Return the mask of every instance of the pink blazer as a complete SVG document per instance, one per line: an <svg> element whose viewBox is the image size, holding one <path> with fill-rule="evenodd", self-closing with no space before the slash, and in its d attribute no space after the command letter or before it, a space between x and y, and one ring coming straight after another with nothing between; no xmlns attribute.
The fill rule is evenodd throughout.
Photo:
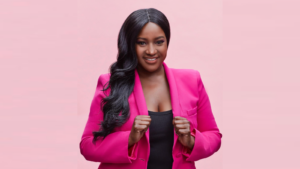
<svg viewBox="0 0 300 169"><path fill-rule="evenodd" d="M195 169L195 161L209 157L220 149L222 135L219 130L212 112L210 102L204 86L198 71L191 69L182 69L168 68L164 61L163 64L168 82L169 83L173 117L178 116L187 118L190 122L190 129L192 134L195 138L195 143L191 152L181 144L174 128L174 138L173 151L172 155L174 160L172 169ZM109 81L110 73L100 75L94 97L91 104L89 116L80 143L80 152L87 161L101 162L98 169L147 169L147 164L150 153L149 134L149 128L141 139L128 150L128 141L134 119L138 115L148 115L148 111L141 84L137 71L135 69L135 82L133 92L128 98L130 109L130 118L125 124L117 128L103 140L98 140L95 145L92 142L93 137L92 132L99 129L99 124L103 119L103 113L100 108L100 101L111 91L109 89L103 93L102 89L104 84Z"/></svg>

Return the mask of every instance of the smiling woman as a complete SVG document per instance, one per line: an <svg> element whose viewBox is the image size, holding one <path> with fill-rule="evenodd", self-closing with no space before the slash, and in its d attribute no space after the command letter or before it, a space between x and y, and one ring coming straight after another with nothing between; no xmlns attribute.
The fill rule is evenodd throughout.
<svg viewBox="0 0 300 169"><path fill-rule="evenodd" d="M159 68L166 57L168 47L166 41L166 37L164 32L159 25L156 24L152 22L149 22L143 27L138 36L136 44L136 52L138 60L140 64L136 67L140 73L142 71L153 72Z"/></svg>
<svg viewBox="0 0 300 169"><path fill-rule="evenodd" d="M222 136L215 121L207 94L199 72L192 69L181 69L169 68L165 62L170 39L170 28L168 20L164 14L158 10L153 8L135 10L129 15L121 27L118 38L118 54L117 61L110 66L110 73L100 75L88 118L80 144L80 151L86 160L100 162L99 169L182 169L195 169L195 161L209 157L220 149Z"/></svg>

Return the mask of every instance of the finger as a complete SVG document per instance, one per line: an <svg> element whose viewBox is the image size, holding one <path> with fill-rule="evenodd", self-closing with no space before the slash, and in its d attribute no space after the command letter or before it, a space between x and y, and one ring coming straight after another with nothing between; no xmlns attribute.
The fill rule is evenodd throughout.
<svg viewBox="0 0 300 169"><path fill-rule="evenodd" d="M175 120L180 119L185 119L185 117L177 116L174 117Z"/></svg>
<svg viewBox="0 0 300 169"><path fill-rule="evenodd" d="M177 134L182 135L189 135L190 134L190 130L188 129L179 129L177 132Z"/></svg>
<svg viewBox="0 0 300 169"><path fill-rule="evenodd" d="M185 123L186 124L176 124L177 129L184 129L189 128L190 125Z"/></svg>
<svg viewBox="0 0 300 169"><path fill-rule="evenodd" d="M150 121L151 119L151 117L149 116L144 115L140 116L136 116L135 119L137 120Z"/></svg>
<svg viewBox="0 0 300 169"><path fill-rule="evenodd" d="M182 119L178 120L175 120L174 123L177 124L181 124L188 123L190 122L186 119Z"/></svg>
<svg viewBox="0 0 300 169"><path fill-rule="evenodd" d="M137 130L146 130L148 127L148 125L136 125L135 128Z"/></svg>
<svg viewBox="0 0 300 169"><path fill-rule="evenodd" d="M152 120L140 120L138 119L134 121L136 122L134 123L139 124L143 124L150 125L151 121Z"/></svg>
<svg viewBox="0 0 300 169"><path fill-rule="evenodd" d="M149 125L150 123L150 121L137 121L135 122L139 125Z"/></svg>

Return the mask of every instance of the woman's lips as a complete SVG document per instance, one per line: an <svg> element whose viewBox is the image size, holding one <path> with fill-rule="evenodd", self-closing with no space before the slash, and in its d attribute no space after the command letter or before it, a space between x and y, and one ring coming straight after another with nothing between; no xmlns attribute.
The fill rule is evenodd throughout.
<svg viewBox="0 0 300 169"><path fill-rule="evenodd" d="M158 58L159 57L151 57L147 58L144 58L145 62L149 64L155 64L157 62Z"/></svg>

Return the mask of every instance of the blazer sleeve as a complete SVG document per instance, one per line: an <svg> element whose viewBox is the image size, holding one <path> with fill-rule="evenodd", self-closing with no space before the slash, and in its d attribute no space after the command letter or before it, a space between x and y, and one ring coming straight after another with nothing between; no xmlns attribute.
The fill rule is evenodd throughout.
<svg viewBox="0 0 300 169"><path fill-rule="evenodd" d="M110 133L104 140L101 138L97 140L95 144L92 143L93 137L92 131L98 131L100 126L99 124L103 119L103 112L100 107L100 103L105 96L102 90L103 88L104 80L101 75L99 77L95 94L91 104L89 115L84 131L81 138L80 145L80 151L84 158L89 161L109 163L132 163L132 160L136 160L137 156L137 150L139 142L135 143L133 146L129 147L128 146L130 131L118 131Z"/></svg>
<svg viewBox="0 0 300 169"><path fill-rule="evenodd" d="M191 135L195 137L195 143L193 149L191 150L185 147L183 149L183 155L188 158L184 159L187 161L196 161L210 156L219 150L221 145L221 141L222 135L219 130L212 112L210 101L200 76L200 73L197 71L198 95L199 99L197 105L197 120L198 126L193 129L193 131L191 131Z"/></svg>

